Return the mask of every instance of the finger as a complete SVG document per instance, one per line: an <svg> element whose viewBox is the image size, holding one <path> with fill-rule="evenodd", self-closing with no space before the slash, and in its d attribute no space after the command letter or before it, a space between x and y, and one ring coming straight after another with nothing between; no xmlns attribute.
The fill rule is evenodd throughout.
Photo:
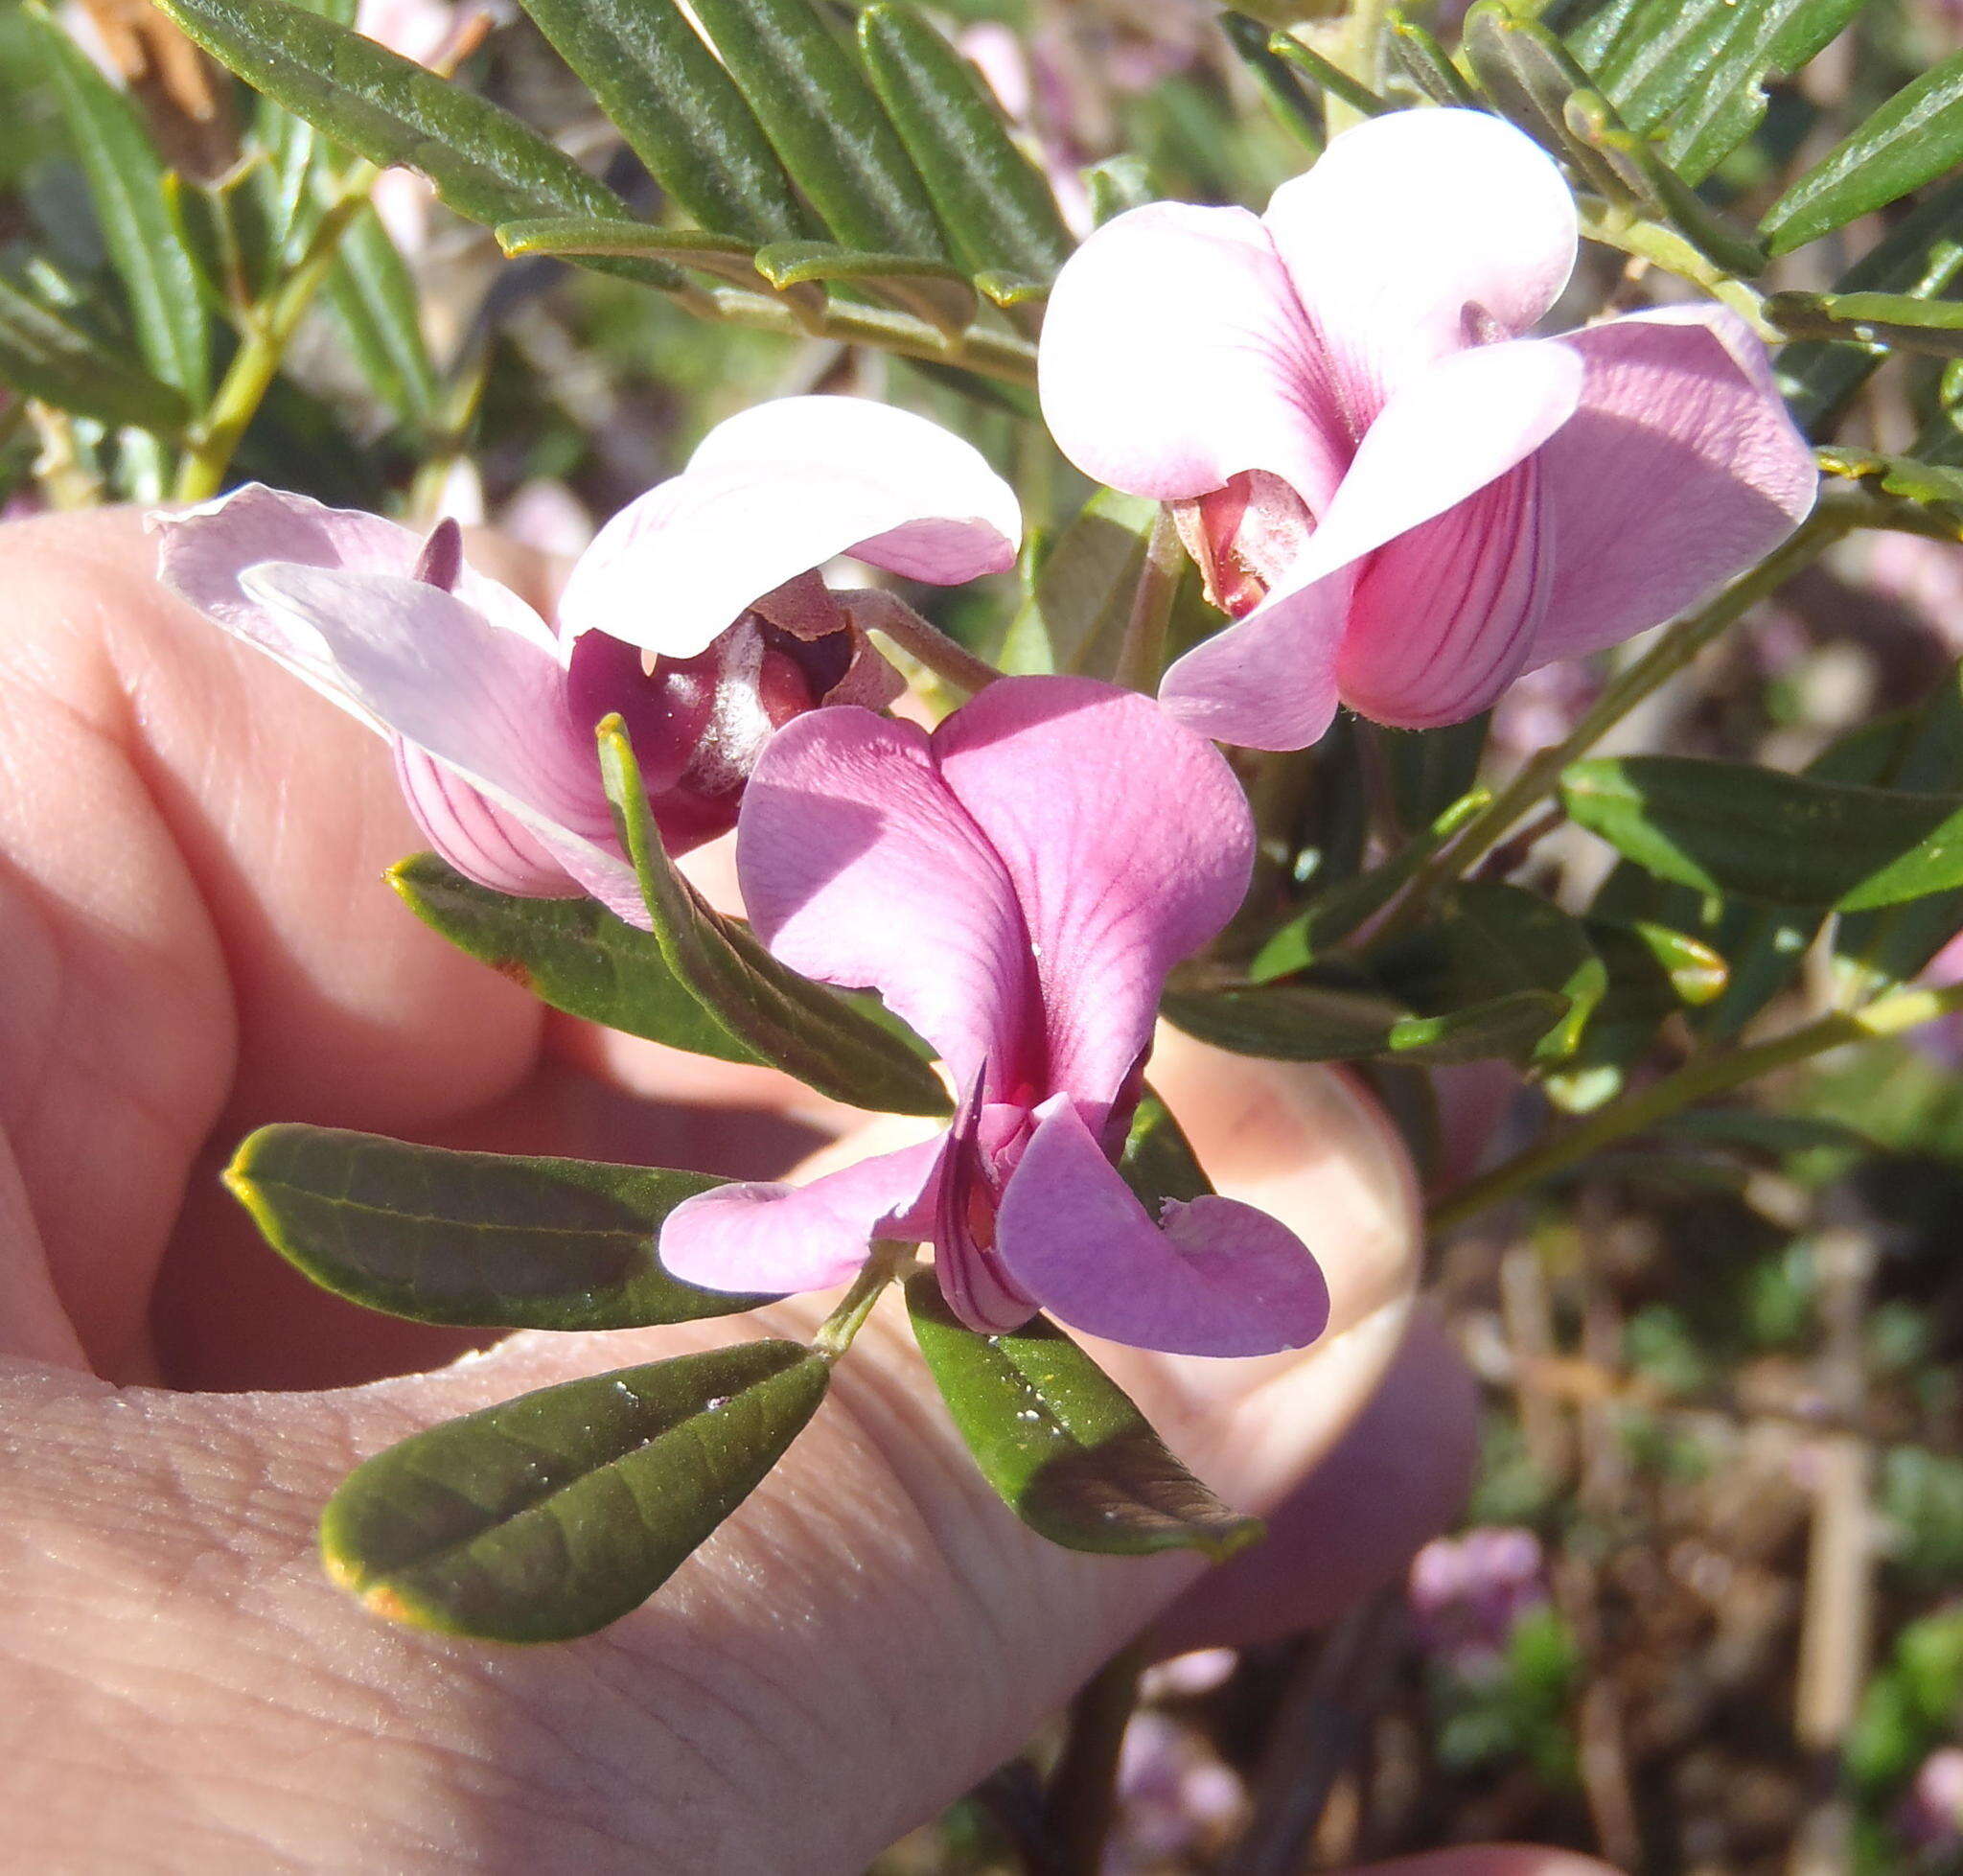
<svg viewBox="0 0 1963 1876"><path fill-rule="evenodd" d="M1212 1646L1247 1646L1323 1626L1379 1587L1400 1579L1420 1546L1449 1526L1463 1506L1477 1454L1477 1390L1452 1338L1434 1316L1418 1312L1380 1387L1333 1449L1270 1514L1266 1540L1193 1584L1153 1630L1153 1647L1166 1656Z"/></svg>
<svg viewBox="0 0 1963 1876"><path fill-rule="evenodd" d="M0 1541L27 1545L18 1569L0 1570L0 1598L47 1566L18 1499L58 1491L87 1450L93 1541L63 1552L122 1558L109 1590L119 1604L59 1645L43 1625L2 1623L46 1712L59 1707L82 1741L64 1757L96 1796L89 1845L109 1852L95 1766L121 1751L132 1719L169 1699L173 1725L140 1731L158 1778L118 1788L119 1828L156 1862L187 1854L166 1773L189 1778L220 1825L270 1864L426 1867L484 1857L511 1865L740 1874L849 1872L1011 1753L1086 1674L1197 1574L1193 1560L1097 1558L1049 1547L1017 1522L982 1485L946 1418L896 1309L879 1311L839 1371L833 1397L777 1471L646 1609L589 1641L540 1652L490 1649L381 1626L322 1583L311 1550L314 1508L349 1462L428 1422L573 1374L732 1338L729 1323L654 1334L521 1337L446 1373L331 1396L144 1400L139 1435L122 1413L115 1475L100 1454L108 1401L17 1409L16 1494L0 1519ZM1248 1062L1233 1072L1294 1120L1250 1129L1316 1170L1289 1179L1297 1229L1321 1219L1339 1327L1304 1355L1250 1364L1134 1358L1126 1378L1186 1459L1235 1502L1269 1503L1337 1442L1401 1342L1417 1255L1409 1187L1380 1117L1340 1078ZM251 1739L230 1735L224 1789L213 1795L205 1713L232 1716L252 1702ZM818 1303L765 1311L755 1331L810 1323ZM1219 1183L1243 1197L1239 1162L1224 1154ZM1258 1153L1245 1165L1252 1184L1282 1180ZM37 1817L80 1816L44 1793Z"/></svg>
<svg viewBox="0 0 1963 1876"><path fill-rule="evenodd" d="M1575 1852L1545 1846L1522 1844L1466 1846L1374 1864L1350 1872L1350 1876L1618 1876L1613 1866Z"/></svg>

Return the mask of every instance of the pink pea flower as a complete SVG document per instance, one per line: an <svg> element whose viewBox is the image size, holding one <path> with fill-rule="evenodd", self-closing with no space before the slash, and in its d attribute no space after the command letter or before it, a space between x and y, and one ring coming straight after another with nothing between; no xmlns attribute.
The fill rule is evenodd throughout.
<svg viewBox="0 0 1963 1876"><path fill-rule="evenodd" d="M1765 555L1807 514L1816 487L1812 456L1775 392L1763 348L1736 314L1709 305L1647 311L1550 339L1525 337L1563 290L1577 254L1577 210L1557 168L1528 138L1493 117L1463 109L1417 109L1373 119L1337 138L1313 170L1279 190L1264 219L1240 209L1153 203L1115 219L1065 264L1051 299L1040 360L1043 409L1061 449L1085 472L1125 491L1168 501L1230 626L1172 665L1160 696L1180 720L1216 739L1275 751L1306 747L1327 730L1339 702L1384 723L1425 728L1475 715L1524 670L1608 646L1677 612Z"/></svg>
<svg viewBox="0 0 1963 1876"><path fill-rule="evenodd" d="M971 446L918 416L857 399L813 397L759 405L711 430L683 471L618 513L575 565L550 625L518 595L466 565L454 521L424 540L392 522L255 486L180 515L156 517L162 580L218 624L266 652L393 741L407 800L433 845L464 874L497 891L531 896L594 895L626 919L647 923L632 869L619 849L599 774L593 729L611 711L626 720L665 845L677 854L732 827L747 776L778 727L820 705L885 706L904 687L853 621L851 595L834 595L814 570L842 552L915 579L950 585L1012 566L1021 524L1015 496Z"/></svg>
<svg viewBox="0 0 1963 1876"><path fill-rule="evenodd" d="M826 984L871 988L939 1050L960 1100L948 1132L806 1183L732 1185L686 1201L668 1217L659 1245L663 1263L683 1280L717 1290L782 1292L827 1288L853 1275L876 1237L933 1241L942 1292L964 1322L990 1333L1020 1326L1039 1307L1097 1336L1173 1353L1247 1355L1308 1344L1324 1329L1329 1300L1320 1269L1293 1234L1255 1208L1209 1195L1149 1215L1113 1166L1135 1106L1166 972L1214 936L1237 908L1250 878L1254 831L1245 799L1222 757L1146 698L1093 681L1059 677L1002 680L928 731L854 708L817 711L780 731L753 773L738 827L737 869L754 928L783 962Z"/></svg>
<svg viewBox="0 0 1963 1876"><path fill-rule="evenodd" d="M1426 1647L1461 1667L1476 1666L1501 1654L1519 1617L1548 1602L1543 1547L1532 1531L1518 1527L1478 1527L1457 1538L1439 1538L1426 1544L1412 1562L1406 1592L1417 1629Z"/></svg>

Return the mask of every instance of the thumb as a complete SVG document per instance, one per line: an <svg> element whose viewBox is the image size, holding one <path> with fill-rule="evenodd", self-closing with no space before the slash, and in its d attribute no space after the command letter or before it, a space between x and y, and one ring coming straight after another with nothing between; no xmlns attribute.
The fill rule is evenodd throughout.
<svg viewBox="0 0 1963 1876"><path fill-rule="evenodd" d="M104 1643L79 1661L47 1625L10 1625L110 1765L133 1706L172 1716L150 1738L176 1773L118 1795L140 1814L127 1841L154 1857L172 1805L212 1780L213 1737L224 1741L226 1822L268 1854L322 1865L427 1867L479 1859L500 1867L849 1874L1014 1752L1087 1675L1198 1575L1197 1558L1097 1558L1048 1546L997 1502L958 1443L895 1308L886 1307L839 1367L831 1399L775 1472L648 1606L598 1636L550 1650L494 1648L381 1625L322 1581L312 1541L317 1507L349 1464L428 1423L576 1374L732 1338L730 1323L603 1336L521 1336L445 1372L311 1397L137 1397L63 1393L54 1416L26 1414L0 1532L23 1530L20 1493L108 1527L144 1567L112 1572L89 1632ZM1335 1308L1329 1333L1309 1352L1220 1364L1111 1353L1111 1365L1182 1457L1232 1502L1261 1509L1317 1462L1364 1405L1400 1341L1417 1258L1415 1216L1401 1154L1375 1108L1339 1077L1176 1051L1159 1078L1226 1191L1268 1204L1311 1240L1328 1270ZM797 1332L817 1312L809 1303L758 1312L749 1332ZM20 1571L0 1571L4 1599L21 1594ZM92 1485L77 1505L71 1478L84 1465Z"/></svg>

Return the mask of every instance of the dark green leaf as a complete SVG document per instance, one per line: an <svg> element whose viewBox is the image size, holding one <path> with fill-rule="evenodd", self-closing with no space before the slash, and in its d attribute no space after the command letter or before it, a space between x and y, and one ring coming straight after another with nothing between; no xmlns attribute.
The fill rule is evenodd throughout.
<svg viewBox="0 0 1963 1876"><path fill-rule="evenodd" d="M1040 1316L1013 1333L984 1336L963 1326L945 1304L933 1272L919 1272L908 1282L907 1294L916 1338L956 1424L990 1485L1025 1523L1051 1541L1074 1550L1131 1555L1192 1548L1218 1562L1260 1537L1259 1521L1233 1512L1179 1464L1128 1398L1068 1335Z"/></svg>
<svg viewBox="0 0 1963 1876"><path fill-rule="evenodd" d="M891 252L942 260L951 258L928 192L863 73L808 0L696 0L695 11L790 174L842 243L866 252Z"/></svg>
<svg viewBox="0 0 1963 1876"><path fill-rule="evenodd" d="M1913 295L1872 292L1819 294L1794 291L1771 294L1764 304L1765 317L1791 337L1821 339L1920 351L1951 357L1963 357L1963 302L1922 298Z"/></svg>
<svg viewBox="0 0 1963 1876"><path fill-rule="evenodd" d="M25 13L39 26L47 70L76 154L87 181L107 251L127 294L139 352L147 371L200 405L210 390L207 333L196 270L166 207L163 165L134 106L106 81L74 41L35 4Z"/></svg>
<svg viewBox="0 0 1963 1876"><path fill-rule="evenodd" d="M549 215L628 220L622 200L563 151L497 105L345 28L285 0L157 0L162 10L198 44L264 93L373 163L409 167L426 175L448 206L486 226ZM622 260L596 264L635 279L670 289L682 283L676 270L655 260Z"/></svg>
<svg viewBox="0 0 1963 1876"><path fill-rule="evenodd" d="M1748 766L1677 757L1597 758L1569 766L1561 789L1569 816L1651 872L1693 889L1773 904L1863 910L1963 886L1963 799L1831 783Z"/></svg>
<svg viewBox="0 0 1963 1876"><path fill-rule="evenodd" d="M778 964L742 923L710 911L677 870L653 832L644 790L624 726L612 716L598 728L601 769L625 848L635 866L663 961L674 981L684 986L738 1043L819 1091L843 1101L879 1111L939 1116L950 1111L946 1092L927 1062L892 1030L860 1013L831 992Z"/></svg>
<svg viewBox="0 0 1963 1876"><path fill-rule="evenodd" d="M1543 1041L1569 1015L1570 1001L1556 992L1527 988L1433 1016L1410 1016L1396 1024L1388 1039L1388 1052L1397 1058L1440 1065L1492 1058L1521 1061L1536 1054Z"/></svg>
<svg viewBox="0 0 1963 1876"><path fill-rule="evenodd" d="M355 357L371 387L405 423L427 431L440 421L441 390L419 319L420 298L415 280L380 218L371 209L355 218L342 238L325 289Z"/></svg>
<svg viewBox="0 0 1963 1876"><path fill-rule="evenodd" d="M1160 504L1150 499L1100 488L1058 537L1042 562L1029 597L1008 628L997 660L1009 675L1078 674L1110 669L1125 628Z"/></svg>
<svg viewBox="0 0 1963 1876"><path fill-rule="evenodd" d="M1959 52L1910 82L1828 155L1792 184L1766 214L1759 229L1773 256L1787 253L1914 191L1963 160L1963 52Z"/></svg>
<svg viewBox="0 0 1963 1876"><path fill-rule="evenodd" d="M825 293L816 285L776 285L758 271L758 254L747 239L719 233L663 228L636 221L574 217L534 219L500 224L494 232L501 249L509 256L547 255L586 261L614 257L646 256L695 270L751 290L778 292L800 317L815 324L825 311Z"/></svg>
<svg viewBox="0 0 1963 1876"><path fill-rule="evenodd" d="M1094 221L1099 226L1128 210L1161 198L1162 194L1146 161L1134 153L1125 153L1085 168L1083 174Z"/></svg>
<svg viewBox="0 0 1963 1876"><path fill-rule="evenodd" d="M1394 1031L1412 1014L1407 1007L1370 987L1294 982L1215 991L1167 993L1161 1007L1165 1017L1188 1034L1235 1053L1269 1058L1305 1061L1358 1059L1389 1051Z"/></svg>
<svg viewBox="0 0 1963 1876"><path fill-rule="evenodd" d="M1143 1204L1156 1216L1167 1199L1186 1203L1213 1192L1184 1133L1161 1099L1147 1087L1136 1110L1120 1163L1120 1170Z"/></svg>
<svg viewBox="0 0 1963 1876"><path fill-rule="evenodd" d="M1358 733L1373 744L1388 785L1390 802L1399 831L1421 838L1443 823L1447 832L1455 831L1468 813L1489 733L1490 711L1456 724L1420 730L1391 729L1358 718Z"/></svg>
<svg viewBox="0 0 1963 1876"><path fill-rule="evenodd" d="M370 1308L412 1319L449 1324L576 1331L628 1328L738 1313L770 1299L700 1291L666 1275L655 1251L666 1216L682 1200L725 1182L705 1174L559 1159L452 1151L337 1129L278 1123L247 1137L223 1176L272 1246L322 1287Z"/></svg>
<svg viewBox="0 0 1963 1876"><path fill-rule="evenodd" d="M1566 118L1568 101L1590 86L1590 79L1555 36L1534 20L1517 15L1500 0L1480 0L1466 13L1463 34L1464 52L1483 90L1499 111L1557 158L1568 162L1588 184L1613 199L1631 193L1619 181L1617 172L1603 161L1588 140L1570 134Z"/></svg>
<svg viewBox="0 0 1963 1876"><path fill-rule="evenodd" d="M629 925L591 898L512 898L467 880L431 853L400 862L388 874L389 882L419 917L461 949L526 987L543 1001L576 1017L685 1051L741 1063L761 1064L768 1058L736 1039L670 971L655 936Z"/></svg>
<svg viewBox="0 0 1963 1876"><path fill-rule="evenodd" d="M1387 45L1409 78L1433 103L1448 106L1471 106L1477 103L1476 96L1440 43L1425 28L1395 12L1390 15Z"/></svg>
<svg viewBox="0 0 1963 1876"><path fill-rule="evenodd" d="M992 96L974 68L910 7L881 2L861 12L858 27L861 48L873 85L933 198L960 260L973 271L993 269L1047 283L1074 246L1046 178L1011 138Z"/></svg>
<svg viewBox="0 0 1963 1876"><path fill-rule="evenodd" d="M359 1466L325 1507L320 1533L329 1574L378 1615L451 1633L507 1641L564 1640L589 1633L628 1613L652 1595L767 1474L821 1401L830 1374L826 1360L794 1342L764 1340L578 1379L522 1396L416 1435Z"/></svg>
<svg viewBox="0 0 1963 1876"><path fill-rule="evenodd" d="M1269 48L1271 28L1247 15L1230 11L1219 15L1219 22L1231 44L1245 63L1277 119L1313 154L1320 154L1326 144L1326 131L1320 104L1289 64Z"/></svg>
<svg viewBox="0 0 1963 1876"><path fill-rule="evenodd" d="M595 96L602 108L665 191L705 230L744 237L751 243L807 238L819 232L754 114L720 61L673 0L522 0L525 10Z"/></svg>
<svg viewBox="0 0 1963 1876"><path fill-rule="evenodd" d="M1704 1007L1722 992L1728 977L1725 961L1707 945L1684 933L1643 920L1625 923L1592 917L1584 922L1588 942L1606 969L1606 984L1573 1051L1543 1082L1553 1103L1569 1112L1588 1112L1622 1091L1628 1071L1649 1052L1665 1021L1679 1008Z"/></svg>
<svg viewBox="0 0 1963 1876"><path fill-rule="evenodd" d="M958 336L973 323L978 306L974 283L948 263L900 254L867 253L822 243L779 243L757 251L755 268L774 288L788 289L808 283L839 281L868 289L912 313L950 338Z"/></svg>
<svg viewBox="0 0 1963 1876"><path fill-rule="evenodd" d="M113 358L85 335L0 276L0 383L66 411L114 427L130 426L168 437L180 432L191 413L177 389Z"/></svg>
<svg viewBox="0 0 1963 1876"><path fill-rule="evenodd" d="M1340 100L1364 116L1387 115L1397 107L1284 31L1272 34L1268 43L1270 52L1290 65L1322 91Z"/></svg>

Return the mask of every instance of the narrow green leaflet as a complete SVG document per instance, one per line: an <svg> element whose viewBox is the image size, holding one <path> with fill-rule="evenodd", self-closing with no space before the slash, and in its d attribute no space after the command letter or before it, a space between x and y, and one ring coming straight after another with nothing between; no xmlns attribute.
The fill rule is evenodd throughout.
<svg viewBox="0 0 1963 1876"><path fill-rule="evenodd" d="M257 89L375 164L406 166L426 175L450 208L486 225L556 214L628 219L622 200L566 153L501 108L342 26L285 0L156 0L159 6L190 37ZM596 263L633 278L672 290L683 277L657 260Z"/></svg>
<svg viewBox="0 0 1963 1876"><path fill-rule="evenodd" d="M1157 501L1100 488L1056 538L1037 571L1028 599L1008 627L996 662L1009 675L1078 674L1111 667L1127 622L1159 508Z"/></svg>
<svg viewBox="0 0 1963 1876"><path fill-rule="evenodd" d="M210 390L206 321L194 262L182 244L165 202L163 165L133 104L104 79L81 50L36 4L24 11L39 29L42 54L72 146L87 182L107 250L127 292L141 359L150 373L200 405Z"/></svg>
<svg viewBox="0 0 1963 1876"><path fill-rule="evenodd" d="M1500 0L1480 0L1466 13L1463 36L1465 55L1484 93L1505 116L1559 159L1568 162L1589 185L1612 198L1630 193L1586 141L1569 134L1565 116L1568 99L1588 89L1591 81L1558 39L1534 20L1517 15Z"/></svg>
<svg viewBox="0 0 1963 1876"><path fill-rule="evenodd" d="M871 83L924 181L961 261L973 271L997 270L1043 284L1051 279L1074 245L1046 178L1013 140L979 73L911 8L883 1L859 14L860 48Z"/></svg>
<svg viewBox="0 0 1963 1876"><path fill-rule="evenodd" d="M1930 299L1945 292L1963 269L1963 177L1922 201L1836 281L1836 293L1885 293ZM1815 437L1829 433L1850 400L1881 362L1883 354L1873 347L1803 340L1781 348L1776 360L1780 386L1803 428Z"/></svg>
<svg viewBox="0 0 1963 1876"><path fill-rule="evenodd" d="M1392 1029L1386 1053L1394 1058L1436 1066L1492 1058L1524 1061L1536 1054L1546 1037L1570 1015L1570 1001L1555 991L1529 988L1512 992L1433 1016L1408 1016Z"/></svg>
<svg viewBox="0 0 1963 1876"><path fill-rule="evenodd" d="M1311 154L1319 155L1327 144L1326 129L1319 101L1303 82L1293 68L1269 48L1272 28L1245 14L1231 11L1219 14L1219 23L1230 43L1245 63L1276 118Z"/></svg>
<svg viewBox="0 0 1963 1876"><path fill-rule="evenodd" d="M1573 764L1563 775L1562 796L1570 817L1660 877L1704 892L1779 905L1865 910L1963 886L1963 799L1839 784L1742 765L1669 755L1595 759Z"/></svg>
<svg viewBox="0 0 1963 1876"><path fill-rule="evenodd" d="M1910 82L1832 152L1794 182L1765 215L1760 229L1773 256L1787 253L1910 193L1963 161L1963 52L1959 52Z"/></svg>
<svg viewBox="0 0 1963 1876"><path fill-rule="evenodd" d="M1794 338L1814 338L1926 352L1948 357L1963 357L1963 303L1945 299L1928 299L1906 294L1861 292L1820 294L1792 291L1771 294L1765 303L1765 315L1772 324Z"/></svg>
<svg viewBox="0 0 1963 1876"><path fill-rule="evenodd" d="M85 335L0 275L0 385L111 427L130 426L167 437L178 433L187 422L191 411L177 389L111 357Z"/></svg>
<svg viewBox="0 0 1963 1876"><path fill-rule="evenodd" d="M1189 1202L1213 1191L1182 1129L1161 1099L1147 1087L1136 1110L1120 1163L1120 1170L1143 1204L1156 1216L1166 1199Z"/></svg>
<svg viewBox="0 0 1963 1876"><path fill-rule="evenodd" d="M243 1142L223 1178L273 1247L321 1287L392 1315L448 1324L577 1331L643 1327L737 1313L770 1299L698 1290L666 1275L655 1254L660 1225L681 1201L725 1182L705 1174L559 1159L452 1151L344 1130L288 1123L260 1128Z"/></svg>
<svg viewBox="0 0 1963 1876"><path fill-rule="evenodd" d="M1263 1528L1257 1519L1233 1512L1175 1459L1132 1401L1068 1335L1041 1316L1012 1334L982 1335L961 1324L945 1303L932 1271L910 1278L906 1291L915 1336L953 1420L991 1487L1027 1525L1054 1543L1075 1550L1131 1555L1192 1548L1218 1562L1259 1540Z"/></svg>
<svg viewBox="0 0 1963 1876"><path fill-rule="evenodd" d="M1642 920L1627 923L1593 917L1585 921L1586 939L1606 969L1606 986L1580 1035L1577 1047L1545 1077L1543 1084L1551 1101L1567 1112L1588 1112L1622 1092L1629 1069L1651 1048L1664 1022L1679 1008L1703 1007L1722 993L1727 980L1727 965L1714 949L1686 934Z"/></svg>
<svg viewBox="0 0 1963 1876"><path fill-rule="evenodd" d="M1413 1014L1409 1008L1370 986L1293 982L1204 992L1168 992L1162 1002L1163 1016L1189 1035L1235 1053L1269 1058L1304 1061L1358 1059L1388 1052L1394 1031Z"/></svg>
<svg viewBox="0 0 1963 1876"><path fill-rule="evenodd" d="M673 0L522 0L525 10L596 98L602 108L665 191L705 230L745 237L752 243L810 237L820 232L808 209L800 202L767 135L727 72Z"/></svg>
<svg viewBox="0 0 1963 1876"><path fill-rule="evenodd" d="M370 209L356 217L341 239L325 290L354 356L372 389L406 424L428 430L440 420L441 389L418 316L419 297L414 278L380 218Z"/></svg>
<svg viewBox="0 0 1963 1876"><path fill-rule="evenodd" d="M695 12L792 177L841 243L863 251L900 253L946 261L950 256L930 196L866 78L809 0L695 0Z"/></svg>
<svg viewBox="0 0 1963 1876"><path fill-rule="evenodd" d="M602 774L626 850L636 869L661 956L673 979L689 990L735 1041L824 1095L875 1111L941 1116L951 1108L944 1088L927 1062L896 1031L856 1011L837 996L780 965L742 924L708 909L674 867L653 831L637 765L618 716L605 719L597 730Z"/></svg>
<svg viewBox="0 0 1963 1876"><path fill-rule="evenodd" d="M378 1615L452 1633L507 1641L561 1641L595 1632L644 1603L762 1480L820 1404L830 1374L825 1359L794 1342L764 1340L587 1378L525 1395L418 1434L359 1466L331 1499L320 1522L323 1557L332 1577Z"/></svg>
<svg viewBox="0 0 1963 1876"><path fill-rule="evenodd" d="M497 892L464 878L432 853L400 862L386 877L415 914L456 946L510 978L554 1007L585 1020L681 1050L737 1063L763 1064L769 1057L739 1041L669 969L658 939L588 898L521 899Z"/></svg>
<svg viewBox="0 0 1963 1876"><path fill-rule="evenodd" d="M1434 103L1449 106L1474 106L1479 101L1437 38L1422 26L1395 11L1390 17L1386 45L1414 84Z"/></svg>
<svg viewBox="0 0 1963 1876"><path fill-rule="evenodd" d="M828 243L777 243L757 251L754 264L759 274L774 288L786 290L810 283L843 282L868 289L916 315L949 338L956 337L972 324L979 305L974 282L948 263L902 254L864 253Z"/></svg>
<svg viewBox="0 0 1963 1876"><path fill-rule="evenodd" d="M758 250L745 238L703 231L669 229L624 220L559 216L499 224L494 232L501 249L509 256L546 255L588 261L623 257L645 256L698 271L751 290L777 291L798 316L815 325L825 310L825 294L821 285L774 284L758 270Z"/></svg>

